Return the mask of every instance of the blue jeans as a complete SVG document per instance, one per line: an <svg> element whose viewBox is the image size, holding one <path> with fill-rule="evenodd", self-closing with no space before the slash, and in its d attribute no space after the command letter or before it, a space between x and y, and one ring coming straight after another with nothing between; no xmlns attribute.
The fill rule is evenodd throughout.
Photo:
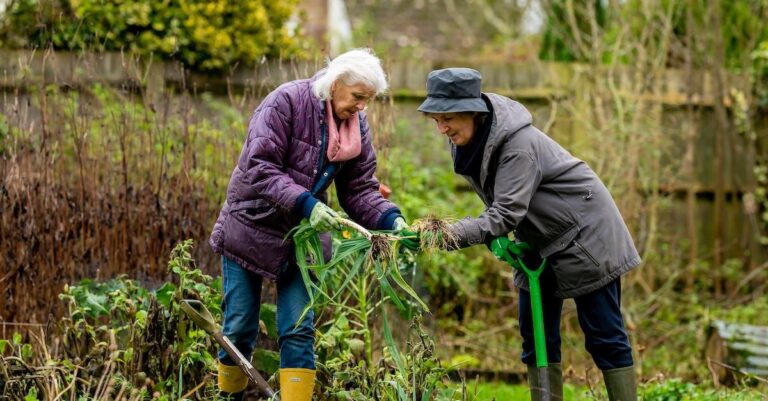
<svg viewBox="0 0 768 401"><path fill-rule="evenodd" d="M620 280L617 279L605 286L590 293L574 298L576 304L578 320L585 337L585 346L596 364L602 370L614 369L633 365L632 352L620 310ZM543 314L546 337L548 362L558 364L561 360L561 351L560 322L563 300L553 296L554 275L550 274L545 270L541 277ZM522 361L529 365L535 365L535 354L530 295L529 291L519 290L519 321L523 344Z"/></svg>
<svg viewBox="0 0 768 401"><path fill-rule="evenodd" d="M313 311L309 311L303 321L297 326L295 325L310 300L299 269L295 264L291 264L277 279L277 315L278 341L280 352L280 368L296 368L315 369ZM224 317L223 332L246 358L250 360L259 330L259 314L261 299L262 277L247 270L234 261L226 257L222 257L223 296L222 307ZM221 348L217 357L224 365L237 365Z"/></svg>

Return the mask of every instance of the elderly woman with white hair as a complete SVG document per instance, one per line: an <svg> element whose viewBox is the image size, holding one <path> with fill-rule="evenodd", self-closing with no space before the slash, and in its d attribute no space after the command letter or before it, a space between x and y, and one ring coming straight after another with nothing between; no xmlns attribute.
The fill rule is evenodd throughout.
<svg viewBox="0 0 768 401"><path fill-rule="evenodd" d="M250 359L259 329L260 297L263 277L277 282L277 315L280 355L280 392L282 401L306 401L312 398L315 376L313 314L309 312L302 322L297 322L310 299L293 255L293 245L285 236L305 217L317 231L324 232L339 228L339 214L327 205L326 189L335 182L339 204L353 220L370 229L401 229L407 226L398 208L382 196L375 176L376 159L364 110L373 97L386 91L388 85L379 59L368 49L356 49L338 56L312 78L286 82L265 97L252 116L243 148L228 185L227 196L210 238L213 249L222 256L224 334L229 337L244 356ZM234 399L241 399L248 379L223 349L219 354L219 388ZM327 258L330 254L330 235L325 233L321 236Z"/></svg>

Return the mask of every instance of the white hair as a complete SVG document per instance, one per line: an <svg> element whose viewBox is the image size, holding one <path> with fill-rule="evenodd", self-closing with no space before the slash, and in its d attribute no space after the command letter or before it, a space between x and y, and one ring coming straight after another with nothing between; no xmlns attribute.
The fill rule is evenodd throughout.
<svg viewBox="0 0 768 401"><path fill-rule="evenodd" d="M331 88L334 82L339 80L346 85L353 85L362 84L375 91L376 95L384 94L388 88L387 78L381 66L380 58L376 57L372 50L368 48L361 48L348 51L329 61L325 74L318 78L312 85L312 91L319 99L324 100L331 98Z"/></svg>

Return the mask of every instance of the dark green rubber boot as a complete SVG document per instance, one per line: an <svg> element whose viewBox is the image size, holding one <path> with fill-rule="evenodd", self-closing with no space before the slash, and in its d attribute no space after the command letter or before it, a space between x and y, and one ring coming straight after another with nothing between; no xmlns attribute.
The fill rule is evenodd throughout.
<svg viewBox="0 0 768 401"><path fill-rule="evenodd" d="M637 401L636 378L634 368L633 366L607 370L602 371L608 396L609 401Z"/></svg>
<svg viewBox="0 0 768 401"><path fill-rule="evenodd" d="M549 377L551 394L550 399L553 401L559 401L563 400L563 390L562 367L561 363L550 363L547 368ZM528 381L531 393L531 401L539 401L542 399L541 390L538 381L539 376L538 373L540 368L539 368L534 365L528 365Z"/></svg>

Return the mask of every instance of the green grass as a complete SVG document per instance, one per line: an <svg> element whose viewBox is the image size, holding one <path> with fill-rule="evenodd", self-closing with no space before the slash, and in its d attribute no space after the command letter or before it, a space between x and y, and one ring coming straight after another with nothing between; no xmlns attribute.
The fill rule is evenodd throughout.
<svg viewBox="0 0 768 401"><path fill-rule="evenodd" d="M478 383L477 388L477 401L508 400L515 400L526 401L530 400L530 395L528 385L511 385L504 383L492 382L490 383ZM474 383L469 383L468 386L471 392L474 390Z"/></svg>
<svg viewBox="0 0 768 401"><path fill-rule="evenodd" d="M649 383L639 386L638 391L639 398L646 401L752 401L768 400L768 396L763 394L764 388L755 388L743 387L714 389L706 385L697 385L685 382L680 379L672 379L659 383ZM475 382L469 381L467 384L468 394L476 394L476 398L468 397L468 401L530 401L530 396L529 390L526 384L509 384L498 382L479 382L475 388ZM574 386L567 383L564 386L564 400L575 401L591 401L596 400L586 386ZM596 391L598 400L607 400L601 382Z"/></svg>
<svg viewBox="0 0 768 401"><path fill-rule="evenodd" d="M495 382L488 383L478 383L477 390L477 397L476 401L491 401L495 399L497 401L507 400L512 401L530 401L530 394L528 386L524 384L519 384L513 385ZM581 401L592 400L592 398L584 394L588 394L587 388L582 386L576 387L565 383L564 388L564 400Z"/></svg>
<svg viewBox="0 0 768 401"><path fill-rule="evenodd" d="M529 387L525 384L510 384L499 382L479 382L475 388L475 382L467 382L468 394L476 394L476 398L468 397L469 401L530 401L530 396ZM588 396L588 389L583 386L573 386L565 383L564 392L564 400L581 401L593 400L592 396Z"/></svg>

